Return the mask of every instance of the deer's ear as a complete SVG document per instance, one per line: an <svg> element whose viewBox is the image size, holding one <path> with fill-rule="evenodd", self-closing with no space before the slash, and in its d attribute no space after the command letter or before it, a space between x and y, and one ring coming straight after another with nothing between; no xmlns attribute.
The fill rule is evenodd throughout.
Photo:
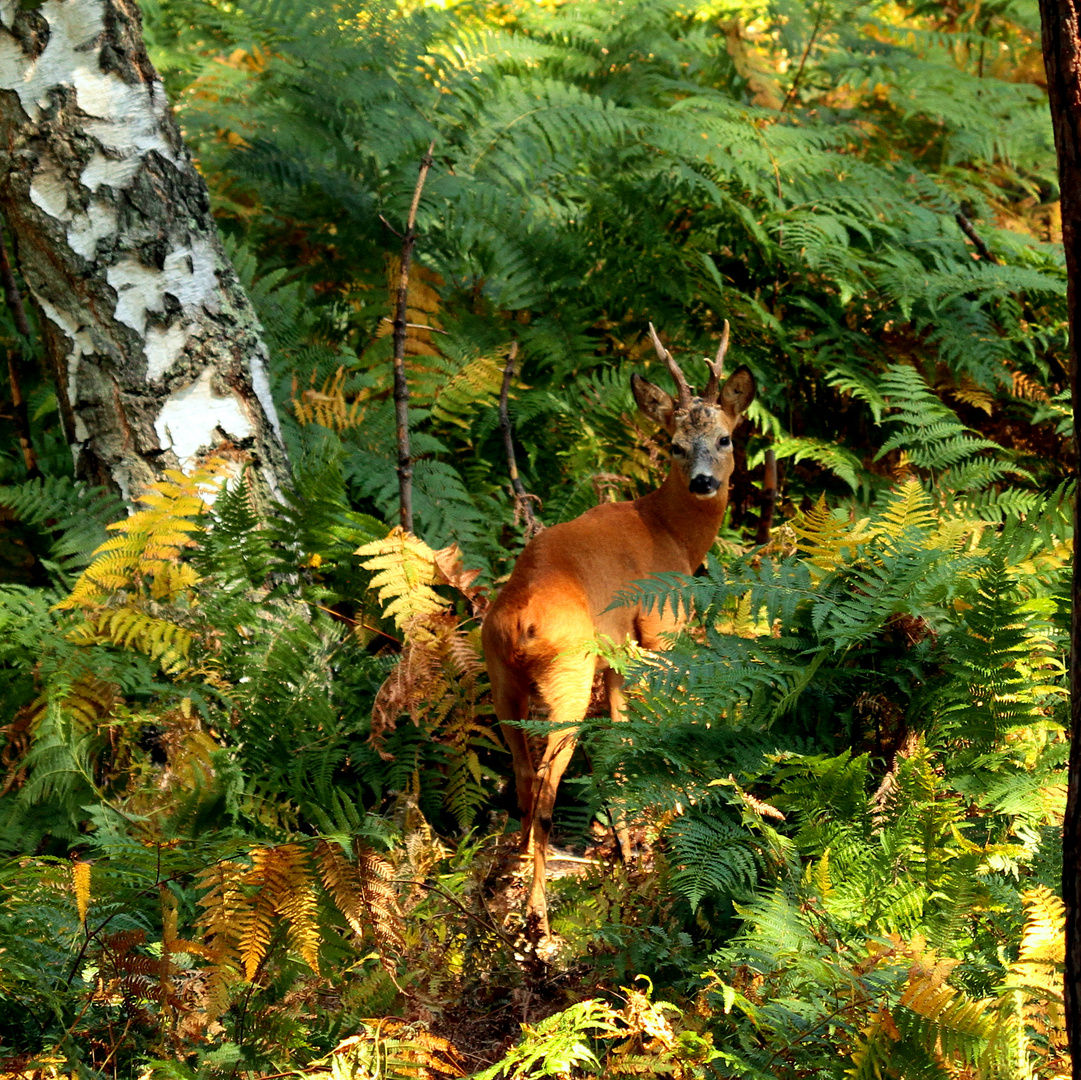
<svg viewBox="0 0 1081 1080"><path fill-rule="evenodd" d="M719 394L719 403L722 409L730 415L737 423L756 396L756 384L753 375L746 366L740 366L726 381Z"/></svg>
<svg viewBox="0 0 1081 1080"><path fill-rule="evenodd" d="M639 410L645 415L656 422L670 434L673 430L673 419L675 411L675 401L667 392L637 375L631 374L631 388Z"/></svg>

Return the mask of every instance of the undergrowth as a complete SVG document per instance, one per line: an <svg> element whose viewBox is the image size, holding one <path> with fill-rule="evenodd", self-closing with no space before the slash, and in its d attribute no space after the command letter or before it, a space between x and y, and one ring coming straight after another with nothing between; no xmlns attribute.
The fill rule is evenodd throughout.
<svg viewBox="0 0 1081 1080"><path fill-rule="evenodd" d="M235 266L263 319L294 478L279 502L265 503L234 456L166 477L130 502L72 478L48 381L26 387L42 478L28 479L11 445L0 446L0 1052L5 1076L102 1078L387 1077L1053 1078L1068 1074L1062 1015L1063 910L1057 895L1066 748L1065 669L1073 489L1067 482L1065 292L1034 4L567 4L372 4L355 13L288 0L145 2L149 43L208 182ZM539 957L523 937L510 761L494 728L478 635L487 601L520 550L525 527L508 486L496 405L511 346L522 363L508 400L522 476L547 525L655 486L667 467L661 442L635 418L628 374L651 369L644 330L652 318L679 357L712 352L725 319L763 391L739 437L732 511L702 573L629 586L625 601L679 607L689 621L666 652L612 656L628 673L631 715L621 727L590 717L556 815L568 873L548 883L558 953ZM430 139L438 153L421 205L407 338L418 536L390 528L397 498L388 332L399 225ZM781 495L770 545L752 546L766 449L781 459ZM639 862L618 865L610 827L629 814Z"/></svg>

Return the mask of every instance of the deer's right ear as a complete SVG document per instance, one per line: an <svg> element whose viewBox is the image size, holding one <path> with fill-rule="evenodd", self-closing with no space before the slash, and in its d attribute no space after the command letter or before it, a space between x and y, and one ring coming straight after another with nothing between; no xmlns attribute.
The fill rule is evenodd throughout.
<svg viewBox="0 0 1081 1080"><path fill-rule="evenodd" d="M631 375L631 388L639 410L645 415L659 424L670 435L674 429L673 419L676 408L675 400L665 391L636 374Z"/></svg>

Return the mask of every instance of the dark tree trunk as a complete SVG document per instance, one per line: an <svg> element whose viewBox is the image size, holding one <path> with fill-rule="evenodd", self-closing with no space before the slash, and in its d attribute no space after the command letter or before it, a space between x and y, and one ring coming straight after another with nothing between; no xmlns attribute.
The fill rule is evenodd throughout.
<svg viewBox="0 0 1081 1080"><path fill-rule="evenodd" d="M1078 344L1081 339L1081 311L1078 306L1078 291L1081 284L1081 0L1040 0L1043 48L1059 169L1063 234L1068 281L1068 301L1072 394L1075 429L1075 476L1081 476L1077 451L1081 444L1081 383L1078 378ZM1071 707L1070 751L1067 800L1063 838L1063 897L1066 909L1065 1014L1075 1080L1081 1080L1081 860L1081 567L1078 556L1081 547L1081 521L1075 500L1074 524L1075 534L1070 671Z"/></svg>
<svg viewBox="0 0 1081 1080"><path fill-rule="evenodd" d="M62 418L80 476L133 494L169 467L188 467L217 449L239 461L253 458L269 487L278 488L288 472L270 392L266 358L257 318L221 248L204 182L194 169L142 41L140 16L135 0L47 0L36 7L0 0L0 212L9 224L28 291L40 312L47 355L55 373Z"/></svg>

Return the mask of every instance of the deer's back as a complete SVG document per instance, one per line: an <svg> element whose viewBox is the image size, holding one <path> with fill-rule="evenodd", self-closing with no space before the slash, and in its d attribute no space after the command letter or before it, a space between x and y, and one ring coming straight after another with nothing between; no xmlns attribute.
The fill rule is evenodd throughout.
<svg viewBox="0 0 1081 1080"><path fill-rule="evenodd" d="M646 524L649 507L641 501L601 504L572 521L547 528L526 547L486 617L483 630L485 653L496 651L504 662L521 669L533 669L600 633L618 643L633 634L637 609L631 605L607 611L618 593L631 582L665 571L691 572L686 557L666 531Z"/></svg>

